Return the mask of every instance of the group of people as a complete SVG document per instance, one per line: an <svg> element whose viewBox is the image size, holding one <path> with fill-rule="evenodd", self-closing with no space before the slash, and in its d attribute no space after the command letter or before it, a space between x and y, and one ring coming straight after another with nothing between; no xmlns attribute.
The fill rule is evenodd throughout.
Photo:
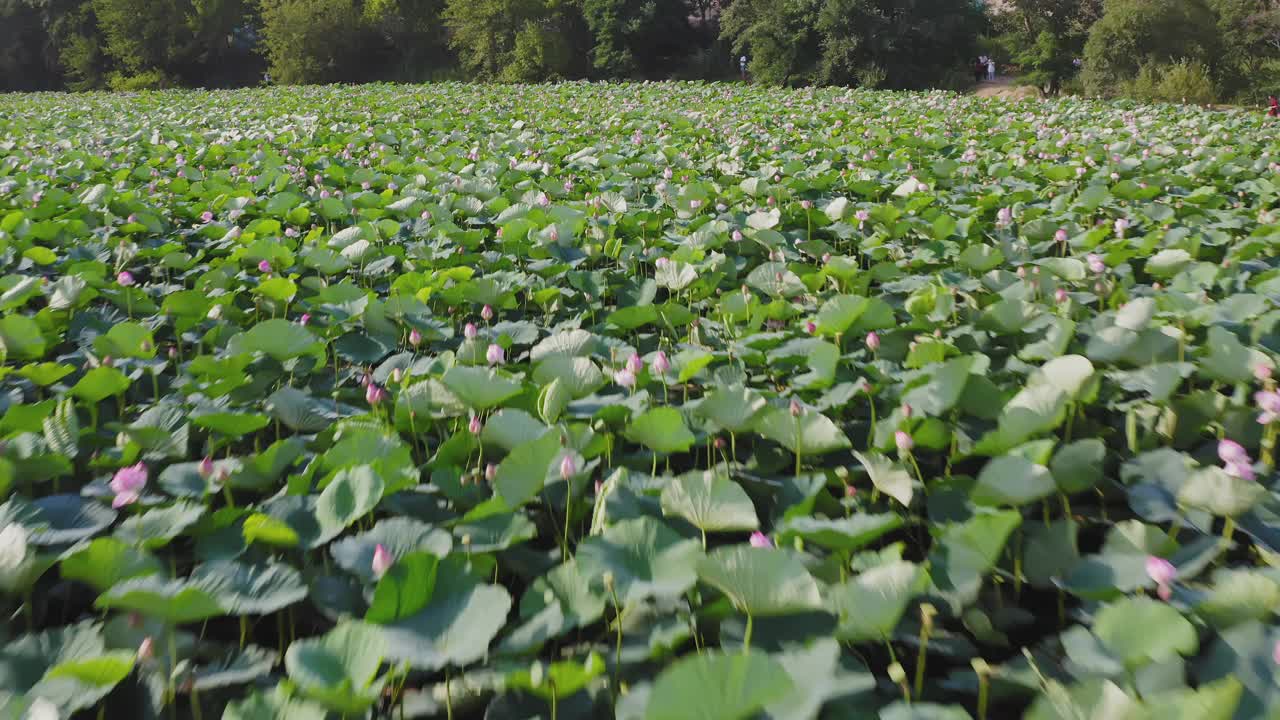
<svg viewBox="0 0 1280 720"><path fill-rule="evenodd" d="M984 55L977 58L973 68L975 82L981 82L984 80L993 81L996 77L996 67L994 58Z"/></svg>

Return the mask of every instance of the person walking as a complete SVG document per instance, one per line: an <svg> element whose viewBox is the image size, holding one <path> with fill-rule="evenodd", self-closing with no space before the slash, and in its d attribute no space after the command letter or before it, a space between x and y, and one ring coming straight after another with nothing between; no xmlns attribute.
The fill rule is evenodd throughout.
<svg viewBox="0 0 1280 720"><path fill-rule="evenodd" d="M741 78L743 82L747 82L747 69L748 59L745 54L739 58L740 72Z"/></svg>
<svg viewBox="0 0 1280 720"><path fill-rule="evenodd" d="M990 81L994 81L996 78L996 68L994 58L988 58L987 63L987 79Z"/></svg>
<svg viewBox="0 0 1280 720"><path fill-rule="evenodd" d="M1268 100L1269 104L1268 112L1267 113L1269 117L1280 117L1280 100L1278 100L1276 96L1269 96Z"/></svg>
<svg viewBox="0 0 1280 720"><path fill-rule="evenodd" d="M974 75L975 82L978 83L982 82L986 73L985 63L981 57L978 57L975 62L972 68Z"/></svg>

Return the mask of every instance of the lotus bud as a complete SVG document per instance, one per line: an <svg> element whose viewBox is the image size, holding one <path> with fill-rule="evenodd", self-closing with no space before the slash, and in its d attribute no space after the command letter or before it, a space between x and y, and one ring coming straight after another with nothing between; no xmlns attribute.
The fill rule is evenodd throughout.
<svg viewBox="0 0 1280 720"><path fill-rule="evenodd" d="M151 636L148 636L143 639L138 648L137 653L137 660L140 662L146 662L154 657L154 642Z"/></svg>
<svg viewBox="0 0 1280 720"><path fill-rule="evenodd" d="M913 411L912 407L908 404L904 403L900 406L900 411L904 419L909 419L912 417Z"/></svg>
<svg viewBox="0 0 1280 720"><path fill-rule="evenodd" d="M469 422L468 428L470 433L474 435L479 435L482 429L482 423L478 415L472 415Z"/></svg>
<svg viewBox="0 0 1280 720"><path fill-rule="evenodd" d="M1247 452L1243 446L1236 442L1228 439L1224 439L1219 442L1217 450L1218 456L1224 463L1233 464L1249 464L1252 462Z"/></svg>
<svg viewBox="0 0 1280 720"><path fill-rule="evenodd" d="M311 315L308 313L304 313L299 319L299 324L304 326L308 325L311 319Z"/></svg>
<svg viewBox="0 0 1280 720"><path fill-rule="evenodd" d="M805 323L805 329L806 333L811 334L815 334L817 329L816 325L813 321L809 321Z"/></svg>
<svg viewBox="0 0 1280 720"><path fill-rule="evenodd" d="M486 322L491 320L494 315L494 311L491 305L485 304L480 312L481 316Z"/></svg>
<svg viewBox="0 0 1280 720"><path fill-rule="evenodd" d="M903 453L910 452L914 446L914 442L911 436L904 431L899 430L894 433L895 444L898 450Z"/></svg>
<svg viewBox="0 0 1280 720"><path fill-rule="evenodd" d="M365 396L367 401L370 406L376 406L386 399L387 393L376 384L371 382L367 387Z"/></svg>
<svg viewBox="0 0 1280 720"><path fill-rule="evenodd" d="M1254 367L1253 373L1256 380L1263 382L1269 380L1272 376L1272 369L1268 366L1263 364L1259 364Z"/></svg>
<svg viewBox="0 0 1280 720"><path fill-rule="evenodd" d="M379 542L375 548L371 564L371 569L374 577L380 579L393 564L394 560L390 552Z"/></svg>
<svg viewBox="0 0 1280 720"><path fill-rule="evenodd" d="M123 287L129 287L135 284L134 276L128 270L121 270L117 276L117 283Z"/></svg>
<svg viewBox="0 0 1280 720"><path fill-rule="evenodd" d="M212 221L214 217L213 213L209 211L204 211L201 215L201 222L208 223Z"/></svg>
<svg viewBox="0 0 1280 720"><path fill-rule="evenodd" d="M1068 232L1064 229L1058 229L1055 233L1054 237L1055 241L1061 244L1064 244L1068 242Z"/></svg>
<svg viewBox="0 0 1280 720"><path fill-rule="evenodd" d="M644 365L643 359L637 354L633 354L627 359L626 368L634 374L638 375L639 373L643 371Z"/></svg>
<svg viewBox="0 0 1280 720"><path fill-rule="evenodd" d="M773 548L774 546L773 542L764 533L757 531L752 533L749 539L750 546L754 548Z"/></svg>
<svg viewBox="0 0 1280 720"><path fill-rule="evenodd" d="M798 418L803 412L803 408L796 398L792 398L789 405L790 416Z"/></svg>
<svg viewBox="0 0 1280 720"><path fill-rule="evenodd" d="M1055 301L1060 304L1065 302L1070 298L1066 290L1062 288L1058 288L1055 292Z"/></svg>
<svg viewBox="0 0 1280 720"><path fill-rule="evenodd" d="M421 332L415 328L410 331L408 339L411 346L416 347L420 345L423 339Z"/></svg>
<svg viewBox="0 0 1280 720"><path fill-rule="evenodd" d="M577 463L573 454L566 454L561 461L559 470L561 478L567 481L578 473Z"/></svg>
<svg viewBox="0 0 1280 720"><path fill-rule="evenodd" d="M1090 270L1096 274L1100 274L1106 271L1106 266L1101 257L1096 254L1091 253L1086 256L1087 264Z"/></svg>
<svg viewBox="0 0 1280 720"><path fill-rule="evenodd" d="M395 368L390 372L390 377L391 381L398 384L402 382L404 375L402 368Z"/></svg>
<svg viewBox="0 0 1280 720"><path fill-rule="evenodd" d="M997 214L997 225L1002 226L1006 226L1012 224L1013 220L1013 215L1011 209L1007 207L1004 207L999 210Z"/></svg>
<svg viewBox="0 0 1280 720"><path fill-rule="evenodd" d="M207 479L213 475L214 471L214 465L212 460L209 456L205 456L199 465L198 470L200 476Z"/></svg>
<svg viewBox="0 0 1280 720"><path fill-rule="evenodd" d="M743 235L740 230L735 229L732 233L731 237L734 242L741 242L743 239Z"/></svg>
<svg viewBox="0 0 1280 720"><path fill-rule="evenodd" d="M474 340L479 333L475 324L468 322L464 327L463 333L466 340Z"/></svg>
<svg viewBox="0 0 1280 720"><path fill-rule="evenodd" d="M493 463L488 463L485 469L484 476L486 481L492 483L496 477L497 469L497 465Z"/></svg>
<svg viewBox="0 0 1280 720"><path fill-rule="evenodd" d="M270 273L272 268L270 262L264 259L259 262L258 267L259 271L263 273Z"/></svg>
<svg viewBox="0 0 1280 720"><path fill-rule="evenodd" d="M489 344L486 354L486 359L489 365L502 365L505 361L505 353L502 347L497 344Z"/></svg>
<svg viewBox="0 0 1280 720"><path fill-rule="evenodd" d="M657 351L652 360L652 367L655 372L659 374L665 374L670 368L670 363L665 351Z"/></svg>
<svg viewBox="0 0 1280 720"><path fill-rule="evenodd" d="M147 467L140 462L135 465L122 468L117 471L110 482L110 488L115 494L112 506L117 509L124 506L135 503L139 498L148 478Z"/></svg>
<svg viewBox="0 0 1280 720"><path fill-rule="evenodd" d="M868 333L865 339L865 344L868 349L875 354L881 346L881 340L876 332L873 331Z"/></svg>
<svg viewBox="0 0 1280 720"><path fill-rule="evenodd" d="M628 389L633 388L636 384L636 374L628 367L623 368L614 373L614 380L617 385Z"/></svg>

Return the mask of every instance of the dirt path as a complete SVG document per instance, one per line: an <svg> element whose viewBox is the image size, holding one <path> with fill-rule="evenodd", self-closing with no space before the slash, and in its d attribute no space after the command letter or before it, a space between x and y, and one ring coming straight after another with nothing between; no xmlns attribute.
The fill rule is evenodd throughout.
<svg viewBox="0 0 1280 720"><path fill-rule="evenodd" d="M978 97L986 98L1019 99L1030 97L1038 97L1039 93L1034 87L1025 85L1017 85L1012 77L1004 76L999 76L994 80L981 82L976 87L973 94Z"/></svg>

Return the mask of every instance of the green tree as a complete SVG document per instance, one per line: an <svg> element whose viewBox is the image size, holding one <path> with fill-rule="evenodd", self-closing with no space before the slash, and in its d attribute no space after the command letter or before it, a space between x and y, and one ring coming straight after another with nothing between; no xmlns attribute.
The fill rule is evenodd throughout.
<svg viewBox="0 0 1280 720"><path fill-rule="evenodd" d="M589 47L588 32L576 2L568 0L447 0L444 18L451 33L450 42L463 68L476 79L506 81L533 81L581 76L586 69L578 59L584 57Z"/></svg>
<svg viewBox="0 0 1280 720"><path fill-rule="evenodd" d="M1223 95L1248 103L1262 103L1268 95L1280 93L1280 4L1270 0L1209 0L1217 16L1217 26L1221 52L1217 68L1217 83Z"/></svg>
<svg viewBox="0 0 1280 720"><path fill-rule="evenodd" d="M1217 29L1217 17L1204 0L1106 0L1103 16L1091 27L1085 49L1083 77L1087 91L1094 94L1111 95L1122 94L1126 85L1136 79L1142 66L1168 65L1183 60L1207 66L1212 74L1216 72L1220 44Z"/></svg>
<svg viewBox="0 0 1280 720"><path fill-rule="evenodd" d="M781 85L802 84L813 81L821 54L821 39L817 29L817 18L823 4L822 0L736 0L721 17L721 33L735 53L748 53L750 74L760 82Z"/></svg>
<svg viewBox="0 0 1280 720"><path fill-rule="evenodd" d="M583 14L594 41L592 56L595 69L607 76L616 77L642 76L658 77L669 73L701 43L689 21L691 8L682 0L583 0Z"/></svg>
<svg viewBox="0 0 1280 720"><path fill-rule="evenodd" d="M963 75L974 52L974 41L980 30L982 16L969 0L826 0L817 19L817 30L821 37L822 54L817 76L819 83L896 88L916 88L952 84L954 76Z"/></svg>
<svg viewBox="0 0 1280 720"><path fill-rule="evenodd" d="M286 84L299 84L354 80L361 79L360 48L367 46L369 31L360 8L351 0L261 0L262 29L265 51L273 80Z"/></svg>
<svg viewBox="0 0 1280 720"><path fill-rule="evenodd" d="M1001 31L1000 42L1006 53L1021 70L1020 82L1037 86L1044 96L1056 95L1065 83L1078 73L1077 60L1082 58L1090 27L1102 15L1102 0L1010 0L1005 11L997 13L994 18L997 29Z"/></svg>

